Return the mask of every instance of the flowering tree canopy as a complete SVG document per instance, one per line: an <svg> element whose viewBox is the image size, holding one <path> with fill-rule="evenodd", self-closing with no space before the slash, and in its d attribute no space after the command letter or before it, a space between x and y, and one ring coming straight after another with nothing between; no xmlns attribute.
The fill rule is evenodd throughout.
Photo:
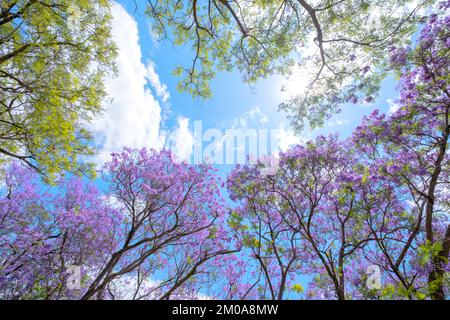
<svg viewBox="0 0 450 320"><path fill-rule="evenodd" d="M388 115L376 110L366 117L348 138L340 139L337 135L321 136L280 153L276 161L259 161L233 167L224 184L212 165L177 162L169 151L125 148L103 165L99 186L77 176L55 179L54 185L47 185L32 167L15 162L2 168L3 182L0 186L0 299L182 299L207 298L238 299L288 299L301 297L307 299L448 299L450 292L450 158L448 145L450 133L450 16L432 14L424 24L414 45L389 46L389 65L399 76L399 98ZM225 1L213 2L218 7L232 14L234 7ZM199 40L206 36L200 24L196 24ZM270 11L272 4L257 0L258 5ZM446 10L450 8L450 1L440 3L440 8ZM285 1L276 3L285 7L293 3ZM340 0L324 11L338 6ZM179 13L183 6L174 9Z"/></svg>
<svg viewBox="0 0 450 320"><path fill-rule="evenodd" d="M154 286L143 288L143 292L138 292L141 284L136 288L136 296L157 294L160 299L166 299L183 289L193 293L200 282L207 281L213 271L211 264L217 256L232 252L229 247L230 239L224 230L224 207L218 189L218 182L212 169L207 166L194 166L174 162L169 152L158 153L154 151L125 149L122 153L113 155L112 161L106 164L105 179L109 184L109 196L123 214L123 222L117 242L104 266L99 270L89 288L83 295L83 299L105 294L105 288L111 293L110 286L112 281L130 273L137 273L138 277L163 271L162 279ZM196 282L190 281L195 276Z"/></svg>
<svg viewBox="0 0 450 320"><path fill-rule="evenodd" d="M448 142L450 134L450 84L448 76L450 69L450 17L438 17L434 14L421 32L417 48L392 48L392 62L401 68L400 93L397 110L389 117L375 113L365 119L354 135L355 142L368 162L367 166L377 166L393 179L407 188L416 211L416 226L411 235L411 242L422 226L422 220L426 238L426 242L422 248L424 254L431 256L428 284L435 297L443 298L443 279L450 248L450 226L448 219L449 169Z"/></svg>
<svg viewBox="0 0 450 320"><path fill-rule="evenodd" d="M105 205L102 194L93 186L85 183L78 177L59 181L57 189L43 187L35 171L28 167L24 167L17 163L13 163L6 173L5 185L2 189L0 205L0 296L4 299L43 299L78 298L76 292L67 289L70 275L68 271L71 266L87 265L94 268L102 264L114 241L113 231L118 221L118 214L115 209ZM81 280L87 280L84 273Z"/></svg>
<svg viewBox="0 0 450 320"><path fill-rule="evenodd" d="M184 164L175 163L168 152L127 149L120 154L114 155L112 161L105 166L105 178L109 183L109 191L104 195L93 186L83 184L79 177L58 182L58 190L43 190L36 173L15 163L8 171L3 196L0 200L1 236L0 248L1 252L0 289L4 298L41 298L46 299L69 298L90 298L95 294L97 298L118 298L131 297L136 299L155 298L166 299L183 295L195 297L200 285L204 288L217 276L213 270L225 262L220 256L234 252L232 240L226 232L225 214L223 200L218 192L218 181L212 169L206 166L196 167ZM68 278L67 267L72 266L83 266L81 287L76 291L67 289ZM127 283L126 294L119 286Z"/></svg>
<svg viewBox="0 0 450 320"><path fill-rule="evenodd" d="M444 299L448 282L450 239L450 220L448 215L450 158L447 151L450 132L450 87L449 80L450 18L432 15L422 30L416 48L391 48L392 65L398 67L400 75L400 96L397 102L397 110L391 115L381 114L377 111L365 118L349 139L339 142L335 136L323 137L280 154L280 167L275 175L266 175L263 164L236 168L229 177L228 185L232 198L240 203L235 213L236 230L244 240L251 239L249 256L260 261L261 270L270 274L265 281L273 281L278 265L282 276L293 268L298 272L321 275L311 285L312 293L332 291L337 299L357 297L391 297ZM366 285L360 286L368 265L377 265L386 274L383 291L367 290ZM283 246L283 253L290 258L288 265L282 261L274 236L288 240Z"/></svg>
<svg viewBox="0 0 450 320"><path fill-rule="evenodd" d="M373 98L388 67L386 60L388 47L392 44L407 44L417 24L426 17L425 10L435 1L315 1L293 0L263 1L259 0L245 1L228 1L224 0L182 1L165 0L161 1L150 1L146 12L151 19L154 32L158 37L170 39L175 45L192 45L193 56L191 65L178 67L173 74L184 77L178 88L199 97L211 97L209 83L218 70L239 70L246 82L253 83L272 74L291 75L295 65L299 66L303 76L309 77L305 88L299 88L280 107L291 115L292 124L299 130L304 126L306 120L313 126L319 125L334 112L339 110L339 104L350 101L355 102Z"/></svg>

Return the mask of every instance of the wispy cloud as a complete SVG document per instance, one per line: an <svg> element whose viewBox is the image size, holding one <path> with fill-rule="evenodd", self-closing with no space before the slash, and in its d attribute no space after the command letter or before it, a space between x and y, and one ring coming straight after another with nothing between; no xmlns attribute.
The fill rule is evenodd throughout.
<svg viewBox="0 0 450 320"><path fill-rule="evenodd" d="M388 103L389 107L388 114L392 114L396 112L399 108L400 107L395 101L391 99L387 99L386 102Z"/></svg>
<svg viewBox="0 0 450 320"><path fill-rule="evenodd" d="M147 65L147 73L146 78L152 86L158 96L163 102L167 102L169 100L170 96L166 84L162 83L161 82L159 76L156 71L156 67L153 61L150 61Z"/></svg>
<svg viewBox="0 0 450 320"><path fill-rule="evenodd" d="M286 129L284 124L282 123L281 123L277 131L276 140L278 144L278 147L280 151L285 151L289 149L291 147L300 144L304 144L308 139L309 141L311 137L309 135L302 137L301 138L298 134L297 136L294 131L290 128Z"/></svg>
<svg viewBox="0 0 450 320"><path fill-rule="evenodd" d="M235 119L233 123L232 128L236 128L241 127L239 128L253 127L251 126L257 127L267 125L269 121L268 116L262 112L258 106L257 106L244 113L239 117Z"/></svg>
<svg viewBox="0 0 450 320"><path fill-rule="evenodd" d="M327 124L328 127L336 127L348 125L350 124L350 121L346 119L332 119L328 121Z"/></svg>

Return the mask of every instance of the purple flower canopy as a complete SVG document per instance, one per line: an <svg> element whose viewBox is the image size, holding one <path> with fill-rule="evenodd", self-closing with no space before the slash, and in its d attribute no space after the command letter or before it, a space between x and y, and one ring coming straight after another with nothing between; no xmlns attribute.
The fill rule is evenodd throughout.
<svg viewBox="0 0 450 320"><path fill-rule="evenodd" d="M323 136L280 153L277 170L268 174L264 162L236 166L225 181L229 199L219 189L222 184L214 167L175 162L169 151L124 149L104 165L102 174L108 190L102 192L83 178L71 176L57 180L54 186L45 186L36 172L15 162L6 168L4 183L0 189L0 299L115 299L119 298L142 299L197 298L206 297L232 299L334 298L339 299L444 299L449 296L450 208L450 162L448 142L450 131L450 17L432 15L421 31L415 46L390 49L392 66L399 74L397 110L388 115L375 111L364 119L348 139L340 140L337 135ZM450 8L450 0L439 4L442 9ZM348 101L357 101L357 96L349 96ZM368 65L361 72L371 71Z"/></svg>

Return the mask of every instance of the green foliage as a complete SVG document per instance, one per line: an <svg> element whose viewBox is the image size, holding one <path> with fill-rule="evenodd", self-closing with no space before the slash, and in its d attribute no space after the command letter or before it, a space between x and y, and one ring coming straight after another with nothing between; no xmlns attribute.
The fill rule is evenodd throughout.
<svg viewBox="0 0 450 320"><path fill-rule="evenodd" d="M304 292L304 289L302 285L300 284L295 284L293 285L292 286L292 290L297 293L300 294Z"/></svg>
<svg viewBox="0 0 450 320"><path fill-rule="evenodd" d="M242 224L244 218L237 213L238 212L232 211L229 216L228 220L228 224L230 227L231 228L235 230L245 230L246 228L246 226Z"/></svg>
<svg viewBox="0 0 450 320"><path fill-rule="evenodd" d="M426 243L418 247L418 255L419 263L422 267L427 265L430 263L433 258L439 257L439 255L442 249L442 242L438 241L431 243L428 240Z"/></svg>
<svg viewBox="0 0 450 320"><path fill-rule="evenodd" d="M210 0L198 1L151 0L146 12L151 19L154 34L158 37L171 39L175 46L192 46L193 57L191 66L178 66L173 73L182 78L177 88L196 97L209 98L212 94L209 84L217 71L238 69L241 73L244 81L251 84L272 74L290 76L296 63L308 81L308 85L300 91L289 93L291 97L279 107L288 112L295 128L301 130L307 120L312 127L321 126L325 120L338 110L341 103L374 97L388 68L386 62L388 48L394 43L400 46L407 44L417 22L422 21L421 11L435 1L423 0L416 3L410 0L394 1L377 0L337 1L324 0L313 2L298 0L262 0L240 1Z"/></svg>
<svg viewBox="0 0 450 320"><path fill-rule="evenodd" d="M251 248L259 248L261 245L261 243L257 238L253 237L249 236L251 237L245 237L243 243L244 246Z"/></svg>
<svg viewBox="0 0 450 320"><path fill-rule="evenodd" d="M20 159L36 169L50 180L57 174L63 171L82 172L93 172L90 164L80 164L80 155L90 155L94 151L87 145L91 138L89 132L84 128L84 124L101 111L101 103L105 95L103 80L105 73L113 70L113 63L116 52L115 47L110 38L110 6L109 1L64 0L56 2L51 0L35 1L1 1L0 34L0 137L0 161L7 161L12 158Z"/></svg>
<svg viewBox="0 0 450 320"><path fill-rule="evenodd" d="M409 290L402 285L387 284L379 290L379 298L387 300L400 299L412 299L414 298L418 300L425 300L427 297L427 293L416 289L411 287Z"/></svg>

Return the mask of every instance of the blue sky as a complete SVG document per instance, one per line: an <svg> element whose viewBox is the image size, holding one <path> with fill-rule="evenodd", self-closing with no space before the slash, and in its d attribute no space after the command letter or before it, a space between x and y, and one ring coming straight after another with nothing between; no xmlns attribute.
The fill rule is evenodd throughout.
<svg viewBox="0 0 450 320"><path fill-rule="evenodd" d="M119 48L119 56L117 60L118 72L117 76L108 78L105 85L111 99L104 105L105 110L104 117L91 124L100 152L96 159L99 164L109 160L110 153L120 151L123 146L140 148L144 147L160 149L170 144L173 151L185 160L192 162L194 121L201 121L204 131L214 128L224 132L229 128L244 127L257 129L283 129L278 141L280 148L285 148L291 143L295 143L322 134L338 133L344 139L360 122L362 117L372 112L375 108L387 112L398 95L395 89L396 81L392 78L385 79L379 97L371 105L345 105L340 113L327 122L325 126L312 132L306 132L299 136L295 136L284 113L278 111L278 106L287 97L281 92L282 78L276 76L260 81L252 88L242 82L239 72L219 73L212 82L213 98L206 101L198 101L187 94L178 92L176 88L179 79L171 74L173 69L180 64L188 64L193 57L190 48L173 47L169 42L157 42L151 37L149 19L142 14L144 8L138 8L138 13L134 13L134 4L129 1L121 0L113 8L113 36ZM219 167L220 176L225 179L233 165ZM305 276L299 276L296 281L305 285L309 278ZM103 181L97 180L98 187L106 187Z"/></svg>
<svg viewBox="0 0 450 320"><path fill-rule="evenodd" d="M282 149L293 143L322 134L339 133L341 137L347 137L359 123L363 115L368 114L376 108L387 112L398 95L395 89L396 82L392 77L384 80L379 97L371 105L344 105L342 113L336 115L322 128L295 136L291 129L285 113L278 111L278 106L287 96L280 91L284 80L277 76L262 80L252 87L242 82L239 72L220 72L211 83L213 98L206 101L194 99L189 94L177 92L176 86L179 79L171 74L174 68L181 64L189 64L192 58L192 53L189 47L175 47L168 42L159 42L153 39L150 30L149 20L143 13L143 6L136 11L133 2L121 0L113 8L113 36L119 48L118 76L107 80L106 85L110 99L105 105L105 116L91 125L96 138L96 142L101 151L97 162L107 161L111 152L119 151L123 146L138 147L161 148L169 146L181 159L192 162L194 121L202 121L203 131L214 127L224 133L228 128L245 127L256 129L284 129L277 142ZM224 177L231 166L224 166L221 171Z"/></svg>

